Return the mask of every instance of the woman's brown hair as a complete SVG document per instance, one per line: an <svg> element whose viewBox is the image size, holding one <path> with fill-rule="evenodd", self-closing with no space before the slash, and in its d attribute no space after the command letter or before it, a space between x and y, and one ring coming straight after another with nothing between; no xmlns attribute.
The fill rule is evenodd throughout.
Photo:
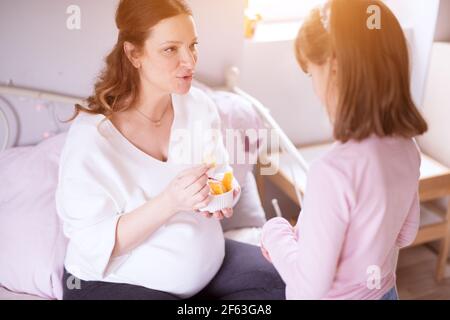
<svg viewBox="0 0 450 320"><path fill-rule="evenodd" d="M162 20L181 14L193 15L191 10L184 0L121 0L116 11L116 25L119 31L117 42L113 49L105 59L106 65L104 69L99 76L95 85L94 94L87 99L87 108L80 105L75 105L75 114L68 121L75 119L81 111L92 114L103 114L106 118L110 118L113 113L125 110L132 106L137 100L140 81L138 71L132 64L124 52L124 44L126 41L132 43L139 51L143 49L145 41L151 33L151 29Z"/></svg>
<svg viewBox="0 0 450 320"><path fill-rule="evenodd" d="M384 3L378 0L329 0L326 5L329 9L327 17L322 9L314 9L301 27L295 42L295 53L301 67L306 73L308 63L323 65L331 56L337 60L337 89L338 93L337 106L334 118L334 138L342 142L352 139L361 140L373 134L380 137L389 136L399 136L409 138L422 134L427 131L427 125L414 103L410 91L410 63L406 38L397 19ZM368 9L372 4L380 8L381 22L380 28L369 28L367 22L370 16Z"/></svg>

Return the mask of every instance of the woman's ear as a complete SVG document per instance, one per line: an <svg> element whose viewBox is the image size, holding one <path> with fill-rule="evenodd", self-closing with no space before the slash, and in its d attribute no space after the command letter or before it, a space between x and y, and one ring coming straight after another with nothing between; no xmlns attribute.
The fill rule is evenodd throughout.
<svg viewBox="0 0 450 320"><path fill-rule="evenodd" d="M123 47L125 53L130 62L132 63L135 68L140 68L141 64L140 65L140 60L137 54L137 51L135 45L127 41L125 41Z"/></svg>

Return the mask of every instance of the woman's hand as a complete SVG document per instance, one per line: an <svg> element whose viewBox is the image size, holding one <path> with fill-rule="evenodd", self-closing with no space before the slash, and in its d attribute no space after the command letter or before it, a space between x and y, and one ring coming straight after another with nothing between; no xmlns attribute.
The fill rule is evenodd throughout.
<svg viewBox="0 0 450 320"><path fill-rule="evenodd" d="M183 171L173 180L171 182L161 195L170 209L174 214L183 211L195 211L208 205L210 201L209 194L210 190L207 183L208 177L206 173L211 167L206 165L201 165Z"/></svg>
<svg viewBox="0 0 450 320"><path fill-rule="evenodd" d="M233 215L233 208L226 208L222 210L214 212L201 212L206 218L210 218L213 217L219 220L221 220L225 218L231 218ZM241 189L239 186L235 188L233 192L233 198L236 199L239 195L241 191Z"/></svg>

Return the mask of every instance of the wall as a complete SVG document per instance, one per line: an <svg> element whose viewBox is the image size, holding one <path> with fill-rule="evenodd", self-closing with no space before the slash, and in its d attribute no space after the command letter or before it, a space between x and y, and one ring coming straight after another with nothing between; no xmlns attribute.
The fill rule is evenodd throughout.
<svg viewBox="0 0 450 320"><path fill-rule="evenodd" d="M112 46L117 36L114 25L114 11L115 1L105 0L90 1L86 0L75 1L65 0L56 1L48 0L31 1L23 0L2 0L0 6L0 41L2 45L0 60L0 83L7 83L11 81L16 85L54 91L74 95L84 96L90 94L94 79L102 65L102 58ZM68 6L75 3L81 7L81 30L71 31L66 28L66 10Z"/></svg>
<svg viewBox="0 0 450 320"><path fill-rule="evenodd" d="M273 116L293 142L297 144L309 143L317 141L331 139L331 128L325 111L314 93L310 78L301 71L294 57L292 41L264 42L254 42L247 40L244 45L243 67L239 85L266 105L270 110Z"/></svg>
<svg viewBox="0 0 450 320"><path fill-rule="evenodd" d="M203 81L211 85L216 86L223 85L225 81L224 75L227 69L232 66L242 67L242 58L244 41L243 37L244 21L244 12L245 4L244 0L188 0L192 7L198 28L200 43L199 47L200 51L197 80Z"/></svg>
<svg viewBox="0 0 450 320"><path fill-rule="evenodd" d="M450 42L450 0L441 0L440 2L440 6L437 25L435 39L437 41L443 41Z"/></svg>
<svg viewBox="0 0 450 320"><path fill-rule="evenodd" d="M48 90L78 96L85 96L91 93L94 80L102 66L103 58L113 46L117 38L117 32L114 21L117 0L57 0L38 0L34 1L22 0L1 0L0 5L0 42L2 46L0 53L0 83L6 84L11 81L16 85ZM240 66L243 42L242 40L244 0L188 0L192 7L199 31L200 41L200 60L198 68L198 78L214 85L224 83L223 71L230 65ZM81 8L81 30L67 30L66 25L66 8L73 3Z"/></svg>
<svg viewBox="0 0 450 320"><path fill-rule="evenodd" d="M450 88L450 42L444 43L444 42L434 44L432 54L429 75L426 85L426 91L424 103L423 113L429 125L429 130L424 136L419 139L419 144L422 150L450 168L450 97L448 93Z"/></svg>
<svg viewBox="0 0 450 320"><path fill-rule="evenodd" d="M419 139L419 144L422 150L439 161L450 167L450 97L448 93L450 86L450 0L441 0L440 5L435 37L435 41L442 41L439 43L435 43L433 47L431 58L430 68L426 84L423 113L429 125L429 130L424 136Z"/></svg>

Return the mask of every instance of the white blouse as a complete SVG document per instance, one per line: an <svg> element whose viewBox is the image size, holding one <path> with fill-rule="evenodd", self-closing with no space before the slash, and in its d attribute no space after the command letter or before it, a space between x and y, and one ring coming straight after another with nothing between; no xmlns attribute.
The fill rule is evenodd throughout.
<svg viewBox="0 0 450 320"><path fill-rule="evenodd" d="M219 171L231 170L228 164L228 157L220 132L220 119L213 101L200 90L193 87L187 95L172 95L174 115L167 162L160 161L143 152L126 139L114 125L102 115L80 114L71 125L60 159L59 180L56 196L57 211L63 222L64 232L69 241L65 261L66 270L80 279L132 284L171 293L183 298L193 296L206 286L219 270L224 257L224 238L219 220L206 218L196 212L180 212L176 214L139 246L126 255L110 259L114 247L116 227L119 217L133 210L159 194L179 172L194 164L202 163L206 157L216 159Z"/></svg>

